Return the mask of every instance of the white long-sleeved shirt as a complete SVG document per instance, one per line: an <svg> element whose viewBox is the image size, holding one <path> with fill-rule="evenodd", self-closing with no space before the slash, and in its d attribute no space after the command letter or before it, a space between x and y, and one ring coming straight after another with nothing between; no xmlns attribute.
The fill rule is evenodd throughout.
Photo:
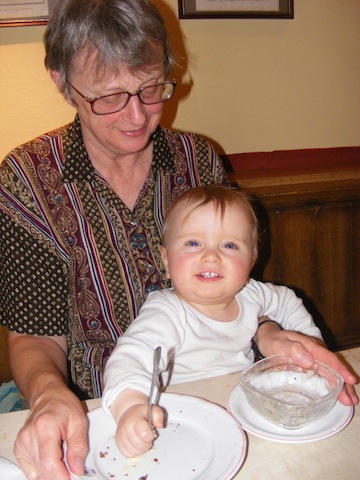
<svg viewBox="0 0 360 480"><path fill-rule="evenodd" d="M106 365L104 379L103 407L107 410L116 397L126 388L136 389L148 395L151 382L154 350L159 344L162 348L160 367L163 383L167 385L192 381L202 378L217 376L243 370L254 362L254 355L251 346L251 341L257 330L259 317L268 316L281 324L286 330L293 330L322 339L320 331L315 325L311 316L305 308L301 299L289 288L252 280L235 296L239 306L239 315L235 320L228 322L214 320L199 312L170 289L152 292L143 305L138 316L128 328L124 335L119 338L116 346Z"/></svg>

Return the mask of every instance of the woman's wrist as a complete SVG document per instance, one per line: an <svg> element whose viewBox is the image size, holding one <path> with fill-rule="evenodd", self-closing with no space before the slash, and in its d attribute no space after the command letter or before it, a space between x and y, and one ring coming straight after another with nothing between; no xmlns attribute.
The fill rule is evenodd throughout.
<svg viewBox="0 0 360 480"><path fill-rule="evenodd" d="M257 331L251 341L253 350L255 355L255 360L260 360L266 357L261 353L261 351L258 346L259 338L258 334L260 327L261 327L266 324L271 328L270 325L271 323L275 328L275 325L277 329L284 330L284 329L281 324L274 320L269 319L265 319L259 323ZM266 334L265 331L261 337L264 337ZM265 330L265 328L264 328L260 330Z"/></svg>

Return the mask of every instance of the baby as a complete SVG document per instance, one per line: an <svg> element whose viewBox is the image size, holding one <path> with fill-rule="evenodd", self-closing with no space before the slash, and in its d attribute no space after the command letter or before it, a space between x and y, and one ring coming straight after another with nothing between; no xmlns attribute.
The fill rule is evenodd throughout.
<svg viewBox="0 0 360 480"><path fill-rule="evenodd" d="M256 216L247 197L237 189L213 185L191 189L176 199L168 211L165 219L163 233L162 257L172 288L150 293L141 309L139 315L120 338L105 368L103 405L106 410L111 412L117 422L116 441L122 453L126 456L139 455L151 448L155 435L147 423L147 404L151 381L154 349L158 346L162 347L160 369L164 385L186 382L240 371L255 362L251 343L258 327L258 317L265 316L276 319L284 329L295 330L321 339L321 334L300 299L287 287L258 282L248 277L257 258L258 244L258 224ZM163 427L163 412L159 407L153 406L153 423L156 428Z"/></svg>

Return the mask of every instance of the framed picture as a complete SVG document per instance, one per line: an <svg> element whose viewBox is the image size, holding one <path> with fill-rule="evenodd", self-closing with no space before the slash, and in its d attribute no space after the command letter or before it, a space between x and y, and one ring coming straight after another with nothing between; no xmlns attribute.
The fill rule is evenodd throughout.
<svg viewBox="0 0 360 480"><path fill-rule="evenodd" d="M221 18L264 18L268 19L275 18L291 19L294 18L294 11L293 0L179 0L179 19L198 19Z"/></svg>
<svg viewBox="0 0 360 480"><path fill-rule="evenodd" d="M62 0L0 0L0 27L21 26L41 25L47 23L56 3Z"/></svg>

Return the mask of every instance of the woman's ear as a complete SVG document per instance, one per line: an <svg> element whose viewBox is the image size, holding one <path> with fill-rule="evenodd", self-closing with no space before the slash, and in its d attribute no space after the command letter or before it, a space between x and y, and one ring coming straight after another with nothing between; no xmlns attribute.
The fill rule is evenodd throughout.
<svg viewBox="0 0 360 480"><path fill-rule="evenodd" d="M161 248L161 256L164 266L165 266L166 278L169 279L171 278L169 273L168 266L168 261L166 248L163 245Z"/></svg>
<svg viewBox="0 0 360 480"><path fill-rule="evenodd" d="M51 69L50 74L51 78L54 82L60 91L60 73L58 71L52 70Z"/></svg>
<svg viewBox="0 0 360 480"><path fill-rule="evenodd" d="M66 90L65 88L65 91L62 91L60 78L60 74L59 72L55 70L51 70L50 73L51 78L57 87L59 91L63 95L65 99L71 106L75 106L74 103L71 98L67 95Z"/></svg>

